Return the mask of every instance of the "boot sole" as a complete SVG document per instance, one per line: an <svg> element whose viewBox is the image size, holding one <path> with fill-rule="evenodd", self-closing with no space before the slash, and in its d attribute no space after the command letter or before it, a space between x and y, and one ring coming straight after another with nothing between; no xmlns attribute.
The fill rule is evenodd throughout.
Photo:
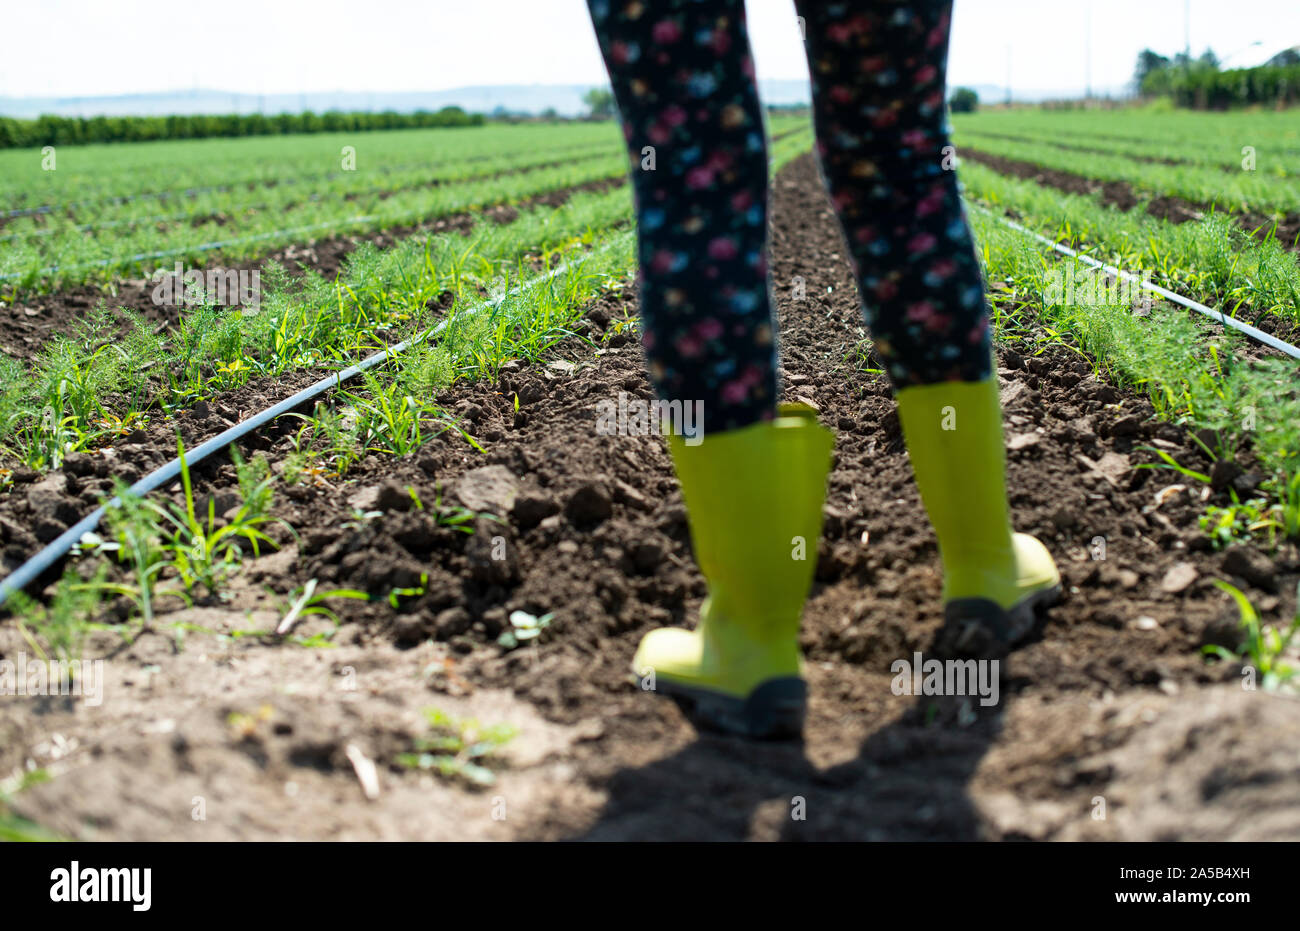
<svg viewBox="0 0 1300 931"><path fill-rule="evenodd" d="M656 691L673 699L697 729L745 737L756 740L801 740L807 705L807 684L800 677L781 677L765 681L744 698L727 695L706 689L685 685L660 676L656 684Z"/></svg>
<svg viewBox="0 0 1300 931"><path fill-rule="evenodd" d="M1063 594L1060 582L1052 586L1032 593L1009 609L1003 609L992 600L975 598L957 599L945 606L945 623L936 642L936 653L958 657L990 658L1004 655L1034 632L1044 610L1058 602Z"/></svg>

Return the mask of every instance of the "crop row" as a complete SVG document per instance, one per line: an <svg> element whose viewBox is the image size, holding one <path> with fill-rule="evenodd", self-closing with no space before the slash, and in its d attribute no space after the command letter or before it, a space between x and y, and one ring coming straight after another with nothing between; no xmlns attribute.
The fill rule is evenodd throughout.
<svg viewBox="0 0 1300 931"><path fill-rule="evenodd" d="M479 228L470 242L453 232L430 237L412 236L384 253L364 246L351 256L343 273L331 284L313 273L296 280L274 265L265 269L259 312L250 315L209 304L181 308L173 332L161 335L141 319L127 316L128 334L121 338L119 315L103 307L69 334L55 336L26 373L18 363L9 363L0 423L7 425L0 438L6 457L39 469L56 466L65 455L138 427L146 417L188 406L236 387L257 376L279 377L294 369L339 365L427 324L445 291L460 297L499 287L523 254L547 254L587 231L608 228L626 215L628 192L620 189L602 194L578 194L558 209L540 207L523 213L511 224Z"/></svg>
<svg viewBox="0 0 1300 931"><path fill-rule="evenodd" d="M334 285L313 277L279 288L254 325L206 308L209 332L283 334L330 326L355 351L390 342L400 332L426 332L431 299L455 295L435 338L389 359L360 385L336 392L309 415L293 415L301 425L278 450L277 479L262 457L247 463L235 457L239 502L218 520L196 500L188 470L182 470L184 493L180 501L147 501L126 493L120 483L121 506L109 509L101 535L85 538L52 598L42 603L20 597L11 602L29 640L40 655L80 655L81 640L112 602L108 625L128 637L154 621L154 603L218 597L244 557L285 537L270 518L273 489L280 482L336 485L363 456L409 454L433 437L457 427L454 415L433 401L440 389L455 381L495 375L508 360L532 361L572 332L592 297L629 286L635 265L634 237L628 228L630 197L622 190L603 194L577 194L560 209L527 211L511 224L477 229L470 242L458 236L412 237L389 250L361 249ZM290 619L311 614L333 615L327 605L336 598L365 598L364 593L323 590L311 582L289 594L278 631L304 646L323 645L329 636L301 639L288 634ZM449 529L468 530L477 515L434 499L412 503ZM772 150L773 170L807 148L808 138L777 141ZM322 360L290 358L291 350L276 352L285 365L322 365ZM208 338L209 362L222 352L220 339ZM387 595L394 604L412 592L396 589ZM618 332L630 321L614 319L606 333ZM563 270L543 271L563 256ZM105 374L107 361L87 360ZM143 361L166 346L137 357ZM280 344L263 340L266 350Z"/></svg>
<svg viewBox="0 0 1300 931"><path fill-rule="evenodd" d="M619 145L575 148L571 145L552 148L527 147L489 157L463 159L433 172L418 168L389 176L377 185L370 173L355 172L311 194L290 184L250 191L227 191L197 196L185 221L126 222L116 219L92 232L74 223L53 234L14 239L0 257L0 279L11 293L71 285L149 269L160 258L188 260L219 249L226 260L245 260L278 245L339 233L352 233L425 222L448 214L505 203L562 188L618 177L625 171L626 157ZM774 125L779 140L807 125L785 119ZM580 123L575 131L584 136L589 128ZM131 213L120 209L110 217Z"/></svg>
<svg viewBox="0 0 1300 931"><path fill-rule="evenodd" d="M247 185L272 185L300 177L316 177L341 170L345 147L354 149L358 171L378 171L418 164L432 166L498 156L507 153L576 146L597 146L618 141L618 132L608 123L555 125L490 125L478 128L370 132L363 134L338 133L268 138L186 140L127 145L97 145L57 150L52 170L39 149L0 151L0 206L3 210L91 202L151 193L179 195L188 190Z"/></svg>
<svg viewBox="0 0 1300 931"><path fill-rule="evenodd" d="M1058 111L1039 109L1019 109L954 115L953 123L960 132L968 128L1045 139L1068 138L1157 147L1167 158L1192 161L1204 155L1223 165L1240 164L1242 147L1250 145L1262 156L1294 161L1300 154L1300 127L1292 112L1266 112L1192 113L1151 105L1119 109Z"/></svg>
<svg viewBox="0 0 1300 931"><path fill-rule="evenodd" d="M11 219L4 227L8 240L60 232L70 228L94 229L139 222L182 220L217 215L230 216L248 208L290 206L302 199L328 196L350 199L360 194L500 173L548 163L607 154L616 148L605 143L515 150L489 156L447 159L432 164L427 160L363 170L341 170L296 176L266 184L213 185L176 192L164 191L37 208L32 213ZM157 216L155 211L170 205L174 209L183 204L186 212L167 216Z"/></svg>
<svg viewBox="0 0 1300 931"><path fill-rule="evenodd" d="M1156 307L1149 313L1135 313L1131 294L1101 284L1091 268L1050 251L989 215L977 212L971 217L989 278L1002 284L994 293L996 330L1003 339L1020 329L1019 315L1028 313L1055 334L1066 335L1115 382L1146 392L1159 416L1199 431L1213 459L1257 465L1266 477L1254 495L1231 493L1231 504L1209 508L1203 523L1217 546L1253 536L1300 538L1300 384L1295 361L1287 358L1252 359L1253 347L1233 330L1217 334L1213 325L1175 309ZM963 169L970 191L1000 210L1013 209L1023 224L1123 268L1134 268L1152 250L1183 246L1181 254L1160 253L1178 283L1196 280L1204 249L1242 234L1221 220L1175 226L1105 208L1086 197L1062 197L1028 182L997 178L977 165ZM1172 461L1163 463L1188 480L1209 486L1212 477ZM1275 264L1297 271L1293 258L1282 252ZM1088 283L1088 288L1062 287L1062 281ZM1284 309L1296 317L1295 293ZM1162 232L1171 240L1162 244L1154 238ZM1151 241L1140 246L1144 231Z"/></svg>
<svg viewBox="0 0 1300 931"><path fill-rule="evenodd" d="M355 153L357 172L389 172L422 166L434 168L509 155L619 145L622 137L613 123L490 125L477 128L336 133L268 138L187 140L131 145L86 146L57 152L52 171L40 149L0 151L0 219L15 210L84 206L126 198L182 196L188 192L252 186L273 186L302 179L327 179L342 174L346 148ZM768 124L776 137L801 127L807 120L778 114Z"/></svg>
<svg viewBox="0 0 1300 931"><path fill-rule="evenodd" d="M967 193L998 208L1013 208L1026 217L1023 222L1044 234L1128 270L1146 274L1169 289L1201 301L1235 316L1246 310L1257 316L1273 313L1287 322L1287 328L1300 323L1300 268L1293 254L1273 238L1253 238L1225 215L1209 215L1201 220L1178 224L1150 216L1141 210L1125 211L1103 205L1096 195L1067 194L1028 180L1007 177L969 159L962 164L961 174Z"/></svg>
<svg viewBox="0 0 1300 931"><path fill-rule="evenodd" d="M113 240L69 236L52 243L24 244L6 251L0 259L0 279L7 278L14 289L63 286L88 280L104 280L138 270L147 272L161 257L189 261L219 249L226 261L240 261L263 253L272 246L310 240L325 235L360 232L425 222L454 213L506 203L590 182L619 177L627 170L624 155L610 154L596 159L403 191L386 198L380 192L353 200L329 199L303 201L290 211L256 213L242 219L236 235L215 219L195 226L125 229Z"/></svg>
<svg viewBox="0 0 1300 931"><path fill-rule="evenodd" d="M255 313L226 310L208 303L181 309L174 331L163 336L138 318L129 320L129 336L119 337L119 316L103 308L73 333L54 337L29 369L12 360L0 364L0 457L40 469L55 467L71 451L93 448L134 429L151 416L183 408L243 384L254 376L279 376L292 369L342 365L365 352L420 329L451 300L456 307L468 296L505 290L509 281L549 265L552 255L589 242L601 231L627 224L631 217L630 192L620 188L602 193L574 193L561 207L538 206L501 225L479 224L468 242L460 234L412 235L386 251L364 246L352 254L336 281L328 282L313 273L296 280L274 265L265 269L260 305ZM466 374L460 363L440 355L445 335L422 366L429 392ZM479 368L501 355L502 333L490 329L477 333ZM807 147L807 135L778 140L771 151L777 166Z"/></svg>
<svg viewBox="0 0 1300 931"><path fill-rule="evenodd" d="M1016 142L1001 136L986 136L971 125L957 135L958 150L965 145L997 152L1000 156L1073 173L1085 178L1126 183L1146 194L1179 197L1207 207L1216 206L1221 210L1241 212L1300 211L1300 176L1279 177L1245 170L1228 174L1216 167L1188 164L1170 165L1137 161L1127 157L1066 149L1048 142Z"/></svg>
<svg viewBox="0 0 1300 931"><path fill-rule="evenodd" d="M1025 144L1046 145L1067 151L1121 156L1140 161L1152 161L1164 164L1216 167L1224 171L1239 172L1253 159L1256 171L1263 177L1290 178L1300 174L1296 155L1269 149L1248 148L1245 152L1221 148L1203 149L1172 148L1163 141L1143 141L1100 138L1076 132L1056 131L1047 136L1008 132L975 126L965 131L973 141L977 136L980 143L1000 143L1004 141Z"/></svg>
<svg viewBox="0 0 1300 931"><path fill-rule="evenodd" d="M434 204L433 218L448 212L437 204L449 203L454 211L472 189L477 200L468 201L476 206L497 203L485 192L494 185L513 196L520 183L527 193L611 176L623 165L619 154L610 152L560 160L549 154L502 171L497 164L480 169L475 165L460 166L441 178L426 173L403 184L395 179L367 189L356 189L346 196L332 193L309 194L305 191L270 189L267 202L234 202L216 212L202 211L175 222L128 222L105 228L79 229L72 225L49 237L31 238L11 244L5 260L0 260L1 276L16 268L68 267L95 261L114 268L123 267L117 257L200 245L214 240L257 236L269 231L319 223L327 229L331 217L347 220L388 210L402 212L411 201ZM428 194L445 193L442 199L429 199Z"/></svg>
<svg viewBox="0 0 1300 931"><path fill-rule="evenodd" d="M483 155L460 155L431 162L429 156L407 163L349 169L291 176L265 183L216 184L174 191L153 191L98 200L37 207L8 221L0 243L28 238L113 228L138 223L162 223L219 217L232 223L242 211L291 208L301 199L317 200L335 198L352 200L365 194L385 194L425 184L440 184L568 161L576 161L622 150L613 136L599 142L535 145ZM158 201L187 203L185 212L158 216ZM799 130L799 124L774 133L774 140ZM309 185L310 194L300 190Z"/></svg>

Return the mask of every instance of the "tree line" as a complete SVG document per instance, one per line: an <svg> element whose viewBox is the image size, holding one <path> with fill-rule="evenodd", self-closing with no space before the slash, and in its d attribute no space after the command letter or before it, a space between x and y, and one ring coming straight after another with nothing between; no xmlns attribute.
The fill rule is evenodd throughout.
<svg viewBox="0 0 1300 931"><path fill-rule="evenodd" d="M1141 97L1168 96L1178 106L1201 109L1227 109L1235 106L1258 105L1285 107L1300 101L1300 51L1290 49L1275 56L1262 66L1223 70L1213 50L1208 50L1196 59L1182 52L1170 58L1145 48L1139 55L1133 83Z"/></svg>
<svg viewBox="0 0 1300 931"><path fill-rule="evenodd" d="M479 126L486 120L481 114L468 114L461 107L449 106L435 112L424 110L407 113L393 111L371 112L347 112L339 111L268 114L67 117L44 115L32 120L0 117L0 149L9 148L77 145L85 144L331 132L354 132L394 129Z"/></svg>

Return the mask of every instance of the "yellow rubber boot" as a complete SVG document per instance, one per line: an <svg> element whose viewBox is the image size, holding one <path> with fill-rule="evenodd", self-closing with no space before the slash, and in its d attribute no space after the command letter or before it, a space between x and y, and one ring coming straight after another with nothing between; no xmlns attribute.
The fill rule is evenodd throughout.
<svg viewBox="0 0 1300 931"><path fill-rule="evenodd" d="M997 381L994 377L980 382L951 382L907 388L897 392L898 409L916 481L937 536L944 567L945 630L940 647L946 652L970 655L1003 652L1033 630L1037 610L1060 598L1060 573L1044 545L1032 536L1013 532L1006 493L1004 444Z"/></svg>
<svg viewBox="0 0 1300 931"><path fill-rule="evenodd" d="M633 671L642 687L675 698L698 726L760 739L792 738L800 735L807 701L798 639L802 610L814 573L833 438L805 405L782 405L777 419L737 430L708 435L695 447L672 435L669 446L685 500L695 557L709 587L696 630L668 628L653 631L643 639L633 661Z"/></svg>

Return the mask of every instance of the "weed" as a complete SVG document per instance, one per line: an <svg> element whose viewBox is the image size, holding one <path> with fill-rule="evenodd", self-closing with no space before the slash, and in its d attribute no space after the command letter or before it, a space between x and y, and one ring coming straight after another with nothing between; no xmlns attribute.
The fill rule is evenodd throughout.
<svg viewBox="0 0 1300 931"><path fill-rule="evenodd" d="M98 586L101 590L128 598L137 607L146 629L153 628L155 598L159 596L177 597L189 604L189 598L183 592L159 587L159 576L171 565L164 545L165 535L161 508L137 495L119 477L115 482L116 504L107 507L104 520L110 535L106 541L92 536L91 541L99 540L94 550L100 554L115 553L118 562L129 569L135 583L104 581Z"/></svg>
<svg viewBox="0 0 1300 931"><path fill-rule="evenodd" d="M1232 662L1248 662L1260 675L1260 686L1267 690L1274 690L1289 684L1297 672L1297 666L1283 660L1292 641L1300 630L1300 586L1296 586L1298 602L1296 616L1283 632L1273 626L1261 624L1258 613L1245 594L1227 582L1216 580L1216 585L1231 596L1237 604L1244 639L1235 652L1218 645L1208 645L1202 648L1205 654Z"/></svg>
<svg viewBox="0 0 1300 931"><path fill-rule="evenodd" d="M554 614L550 613L537 617L521 610L517 610L511 613L509 620L511 627L500 634L497 643L507 650L511 650L531 640L537 640L554 618Z"/></svg>
<svg viewBox="0 0 1300 931"><path fill-rule="evenodd" d="M517 736L519 730L511 725L482 726L475 719L457 719L437 709L428 709L425 713L431 733L415 738L414 752L401 754L396 758L399 764L408 768L431 771L447 779L461 779L473 787L491 786L496 780L496 773L490 766L493 754Z"/></svg>
<svg viewBox="0 0 1300 931"><path fill-rule="evenodd" d="M1211 481L1210 475L1180 465L1168 452L1152 447L1137 447L1143 451L1152 452L1163 461L1156 463L1142 463L1135 466L1136 469L1149 469L1166 468L1171 469L1186 478L1208 485Z"/></svg>
<svg viewBox="0 0 1300 931"><path fill-rule="evenodd" d="M400 607L402 598L417 598L425 594L428 580L428 573L422 573L419 586L392 589L388 596L388 601L391 607L396 610Z"/></svg>
<svg viewBox="0 0 1300 931"><path fill-rule="evenodd" d="M232 517L219 525L215 511L215 499L209 497L207 512L203 519L197 515L191 479L183 443L178 436L177 444L184 498L183 505L150 505L162 519L171 524L172 530L165 535L161 545L169 557L168 561L189 592L202 585L209 595L216 595L226 578L243 560L243 545L249 546L256 557L263 543L275 547L276 543L259 528L272 519L266 513L271 500L271 478L264 460L246 463L234 453L243 501Z"/></svg>
<svg viewBox="0 0 1300 931"><path fill-rule="evenodd" d="M480 519L497 522L502 522L500 518L495 515L477 512L463 506L444 504L440 484L436 484L433 511L436 523L440 526L468 534L474 534L474 524Z"/></svg>
<svg viewBox="0 0 1300 931"><path fill-rule="evenodd" d="M229 448L229 452L236 469L237 481L240 489L241 499L240 512L250 519L264 518L269 512L273 497L274 478L268 461L261 455L250 461L244 460L237 447L232 444Z"/></svg>
<svg viewBox="0 0 1300 931"><path fill-rule="evenodd" d="M1278 532L1284 525L1279 516L1281 509L1279 505L1270 505L1264 498L1256 498L1241 502L1235 492L1230 492L1231 504L1227 506L1209 506L1199 521L1199 526L1210 538L1215 549L1222 549L1235 544L1248 542L1260 536L1266 536L1269 548L1276 546Z"/></svg>
<svg viewBox="0 0 1300 931"><path fill-rule="evenodd" d="M341 598L368 601L370 597L365 592L349 589L337 589L317 591L318 580L313 578L305 586L293 590L288 597L283 616L275 628L275 634L280 635L288 633L300 618L311 616L323 616L329 618L336 630L340 622L336 613L326 605L327 601L334 598ZM327 642L332 636L332 631L323 638Z"/></svg>
<svg viewBox="0 0 1300 931"><path fill-rule="evenodd" d="M59 841L65 839L27 819L13 813L10 809L15 795L33 786L50 781L50 776L47 770L40 768L19 770L12 776L0 782L0 842L42 842Z"/></svg>
<svg viewBox="0 0 1300 931"><path fill-rule="evenodd" d="M91 582L83 582L72 566L68 566L56 587L54 595L46 606L20 592L15 592L10 598L17 620L18 628L30 646L44 662L52 658L70 661L82 658L85 639L92 627L93 619L98 612L102 598L103 566Z"/></svg>
<svg viewBox="0 0 1300 931"><path fill-rule="evenodd" d="M1278 495L1281 505L1281 525L1284 534L1291 539L1300 540L1300 469L1287 478L1278 479L1280 490Z"/></svg>
<svg viewBox="0 0 1300 931"><path fill-rule="evenodd" d="M206 514L199 515L183 441L177 436L177 447L183 493L183 503L158 503L135 494L119 479L116 484L116 501L105 509L108 539L93 533L83 536L82 551L102 555L113 554L129 571L126 581L108 581L99 576L85 587L129 598L137 607L147 630L153 626L156 597L166 595L192 604L190 596L200 588L210 597L219 595L228 576L240 566L247 546L254 556L260 555L262 545L278 546L261 528L274 520L292 531L286 521L269 516L273 479L265 459L247 462L232 448L242 499L233 514L218 521L214 498L208 498ZM184 589L165 587L164 574L171 573Z"/></svg>

